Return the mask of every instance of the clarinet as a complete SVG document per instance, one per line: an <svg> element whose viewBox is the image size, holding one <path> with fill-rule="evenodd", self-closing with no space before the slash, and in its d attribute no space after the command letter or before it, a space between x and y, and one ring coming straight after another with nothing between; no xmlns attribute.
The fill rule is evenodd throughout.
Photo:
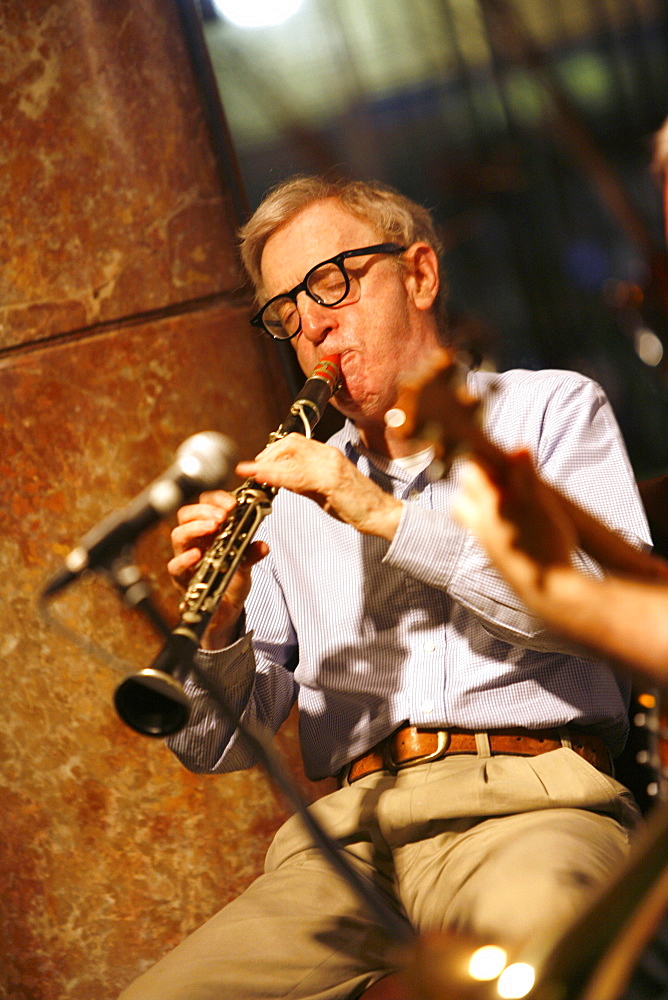
<svg viewBox="0 0 668 1000"><path fill-rule="evenodd" d="M114 697L116 710L123 721L141 734L162 737L178 731L187 723L190 713L190 703L182 684L190 669L202 636L239 565L260 524L271 511L273 500L279 490L250 478L232 492L237 502L210 546L197 565L179 608L180 619L152 664L124 680L117 688ZM331 355L320 360L293 403L285 420L270 436L267 445L295 432L310 438L330 399L340 386L340 355Z"/></svg>

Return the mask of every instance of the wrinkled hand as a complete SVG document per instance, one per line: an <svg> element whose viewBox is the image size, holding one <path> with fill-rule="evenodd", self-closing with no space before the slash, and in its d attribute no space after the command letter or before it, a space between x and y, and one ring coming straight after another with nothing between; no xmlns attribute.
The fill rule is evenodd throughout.
<svg viewBox="0 0 668 1000"><path fill-rule="evenodd" d="M571 555L578 542L576 531L556 493L538 478L528 452L508 456L502 472L502 485L479 464L471 460L465 467L462 476L462 490L454 501L453 512L458 521L474 533L487 551L492 561L511 584L524 596L532 589L540 586L544 572L553 567L570 565Z"/></svg>
<svg viewBox="0 0 668 1000"><path fill-rule="evenodd" d="M178 526L172 531L171 538L174 556L168 563L167 568L174 584L181 593L185 590L197 564L220 530L225 520L237 503L231 494L219 490L201 494L199 503L182 507L177 513ZM266 542L253 542L248 547L240 564L214 614L202 642L202 647L206 649L220 648L229 644L232 640L251 585L251 567L269 552Z"/></svg>
<svg viewBox="0 0 668 1000"><path fill-rule="evenodd" d="M354 527L361 533L380 536L391 542L399 523L402 509L401 502L385 492L357 469L343 454L333 447L297 434L291 434L266 447L252 462L240 462L236 471L243 476L251 476L259 482L275 487L282 487L314 500L320 507L332 516Z"/></svg>

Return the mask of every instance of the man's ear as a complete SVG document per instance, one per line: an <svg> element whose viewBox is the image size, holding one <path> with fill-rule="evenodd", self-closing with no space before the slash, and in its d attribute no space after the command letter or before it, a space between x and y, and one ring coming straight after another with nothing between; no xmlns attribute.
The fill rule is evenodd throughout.
<svg viewBox="0 0 668 1000"><path fill-rule="evenodd" d="M437 295L440 283L438 258L432 247L423 242L416 242L410 246L403 256L404 266L406 271L405 283L408 294L418 309L427 310L431 308Z"/></svg>

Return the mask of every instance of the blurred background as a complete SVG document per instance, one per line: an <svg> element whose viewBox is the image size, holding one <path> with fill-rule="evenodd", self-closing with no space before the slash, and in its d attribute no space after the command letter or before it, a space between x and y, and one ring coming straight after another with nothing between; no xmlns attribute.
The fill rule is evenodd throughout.
<svg viewBox="0 0 668 1000"><path fill-rule="evenodd" d="M668 275L660 187L650 170L653 134L668 114L668 10L661 0L301 0L274 0L270 3L202 0L205 36L250 207L255 208L267 188L291 173L327 171L385 181L433 210L446 248L452 319L457 336L494 367L574 368L603 384L614 406L639 476L663 470L668 463Z"/></svg>

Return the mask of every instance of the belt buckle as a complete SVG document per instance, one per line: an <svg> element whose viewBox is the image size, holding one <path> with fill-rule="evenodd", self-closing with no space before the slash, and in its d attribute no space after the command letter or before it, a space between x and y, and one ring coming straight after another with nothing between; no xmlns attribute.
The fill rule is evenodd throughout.
<svg viewBox="0 0 668 1000"><path fill-rule="evenodd" d="M437 747L432 753L423 755L410 760L400 762L396 762L393 755L391 741L387 747L387 753L388 761L391 770L397 771L439 759L442 757L449 747L451 740L451 736L449 730L437 730Z"/></svg>

